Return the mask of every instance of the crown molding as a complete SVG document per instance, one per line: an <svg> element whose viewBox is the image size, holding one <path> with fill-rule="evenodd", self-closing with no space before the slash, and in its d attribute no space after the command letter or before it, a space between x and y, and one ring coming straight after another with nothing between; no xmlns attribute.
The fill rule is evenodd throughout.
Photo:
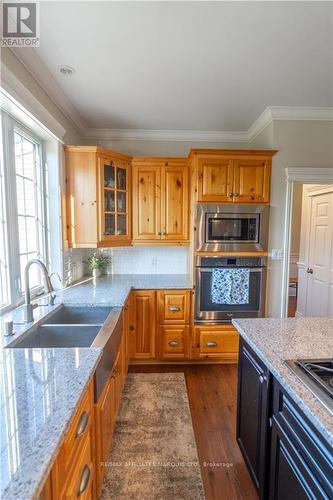
<svg viewBox="0 0 333 500"><path fill-rule="evenodd" d="M54 117L11 71L7 67L4 63L2 63L1 70L1 87L4 93L4 99L1 99L1 107L4 107L8 112L12 112L5 103L5 98L7 98L7 104L10 100L11 103L16 105L27 118L48 132L50 132L61 142L65 134L66 130Z"/></svg>
<svg viewBox="0 0 333 500"><path fill-rule="evenodd" d="M38 54L35 49L26 50L24 51L19 49L12 48L10 49L15 56L23 65L27 69L34 79L41 87L48 96L77 131L80 135L84 136L87 125L77 110L61 88Z"/></svg>
<svg viewBox="0 0 333 500"><path fill-rule="evenodd" d="M332 167L299 167L286 167L285 171L286 173L286 180L289 182L300 182L316 184L320 183L324 183L333 184L333 178Z"/></svg>
<svg viewBox="0 0 333 500"><path fill-rule="evenodd" d="M318 107L296 106L270 106L269 108L272 116L272 120L284 120L291 121L295 120L316 121L333 121L333 107Z"/></svg>
<svg viewBox="0 0 333 500"><path fill-rule="evenodd" d="M132 129L109 129L89 128L85 130L84 137L87 139L92 139L97 140L102 139L125 140L139 140L162 141L171 141L194 142L198 141L211 142L248 142L248 137L247 132L234 132L212 131L173 130L154 130Z"/></svg>
<svg viewBox="0 0 333 500"><path fill-rule="evenodd" d="M282 106L268 106L246 131L204 131L182 130L157 130L135 129L93 128L89 128L77 110L65 94L43 62L35 49L28 50L10 49L38 83L57 107L84 139L94 141L109 139L109 140L166 141L234 143L251 143L268 125L277 120L296 121L294 120L333 121L333 107Z"/></svg>

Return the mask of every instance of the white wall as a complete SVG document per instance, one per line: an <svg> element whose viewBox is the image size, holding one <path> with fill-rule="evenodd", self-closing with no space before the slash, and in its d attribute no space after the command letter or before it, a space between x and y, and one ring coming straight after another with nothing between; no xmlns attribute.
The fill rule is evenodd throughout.
<svg viewBox="0 0 333 500"><path fill-rule="evenodd" d="M274 157L272 170L269 251L273 248L283 248L285 225L286 181L285 168L293 166L322 167L332 167L332 179L333 177L333 123L325 121L275 121L273 135L273 147L280 152ZM282 292L282 261L274 261L269 257L268 266L268 275L266 309L268 315L274 317L281 316Z"/></svg>

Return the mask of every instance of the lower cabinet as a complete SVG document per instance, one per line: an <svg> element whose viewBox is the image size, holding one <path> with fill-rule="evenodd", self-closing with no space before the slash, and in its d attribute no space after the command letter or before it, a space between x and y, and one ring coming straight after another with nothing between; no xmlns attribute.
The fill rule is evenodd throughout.
<svg viewBox="0 0 333 500"><path fill-rule="evenodd" d="M230 362L237 362L238 356L239 335L236 330L232 325L228 324L229 325L211 325L195 326L193 339L192 352L193 357L204 359L213 359L224 360Z"/></svg>
<svg viewBox="0 0 333 500"><path fill-rule="evenodd" d="M267 454L266 449L267 445L268 427L267 428L269 403L268 395L269 385L269 371L249 346L241 339L238 369L238 403L237 424L236 437L239 445L253 480L262 497L264 497L266 492L266 472Z"/></svg>
<svg viewBox="0 0 333 500"><path fill-rule="evenodd" d="M131 359L143 359L145 360L154 359L156 355L156 344L155 340L156 334L156 292L153 290L136 290L131 292L130 323L130 341Z"/></svg>
<svg viewBox="0 0 333 500"><path fill-rule="evenodd" d="M116 391L115 376L112 376L106 386L95 407L95 438L96 474L96 492L98 497L101 487L105 469L104 463L107 461L112 442L112 437L116 419Z"/></svg>
<svg viewBox="0 0 333 500"><path fill-rule="evenodd" d="M240 341L239 363L237 430L237 440L261 499L278 500L300 500L304 499L327 500L333 498L333 449L317 430L278 382L269 372L267 368L245 341Z"/></svg>

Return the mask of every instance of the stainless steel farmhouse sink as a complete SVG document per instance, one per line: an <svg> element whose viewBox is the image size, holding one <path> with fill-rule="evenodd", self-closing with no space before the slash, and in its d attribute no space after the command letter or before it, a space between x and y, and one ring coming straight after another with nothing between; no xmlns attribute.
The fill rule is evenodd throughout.
<svg viewBox="0 0 333 500"><path fill-rule="evenodd" d="M66 306L64 305L59 309L46 320L43 324L50 325L64 325L62 324L71 325L75 324L80 325L101 325L105 322L112 308L100 306L96 307Z"/></svg>
<svg viewBox="0 0 333 500"><path fill-rule="evenodd" d="M9 346L12 348L56 348L79 347L90 347L102 326L100 325L49 325L45 324L39 326L30 333L26 335L20 340Z"/></svg>
<svg viewBox="0 0 333 500"><path fill-rule="evenodd" d="M94 307L72 306L61 305L58 309L39 324L34 326L22 336L8 344L6 348L82 348L102 348L102 355L95 370L94 381L94 397L97 402L112 371L120 345L122 332L122 308L100 306Z"/></svg>
<svg viewBox="0 0 333 500"><path fill-rule="evenodd" d="M89 307L73 306L73 307L62 305L56 312L50 315L46 320L19 339L8 346L12 348L56 348L79 347L90 347L93 343L107 318L112 308L108 307Z"/></svg>

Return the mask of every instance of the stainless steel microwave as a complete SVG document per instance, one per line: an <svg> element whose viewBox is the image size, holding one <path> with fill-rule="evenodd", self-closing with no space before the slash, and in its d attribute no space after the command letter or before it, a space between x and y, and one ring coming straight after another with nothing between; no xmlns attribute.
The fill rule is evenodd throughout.
<svg viewBox="0 0 333 500"><path fill-rule="evenodd" d="M218 205L198 204L196 211L196 222L195 226L196 240L196 250L199 251L266 251L268 242L268 229L269 207L265 205Z"/></svg>

